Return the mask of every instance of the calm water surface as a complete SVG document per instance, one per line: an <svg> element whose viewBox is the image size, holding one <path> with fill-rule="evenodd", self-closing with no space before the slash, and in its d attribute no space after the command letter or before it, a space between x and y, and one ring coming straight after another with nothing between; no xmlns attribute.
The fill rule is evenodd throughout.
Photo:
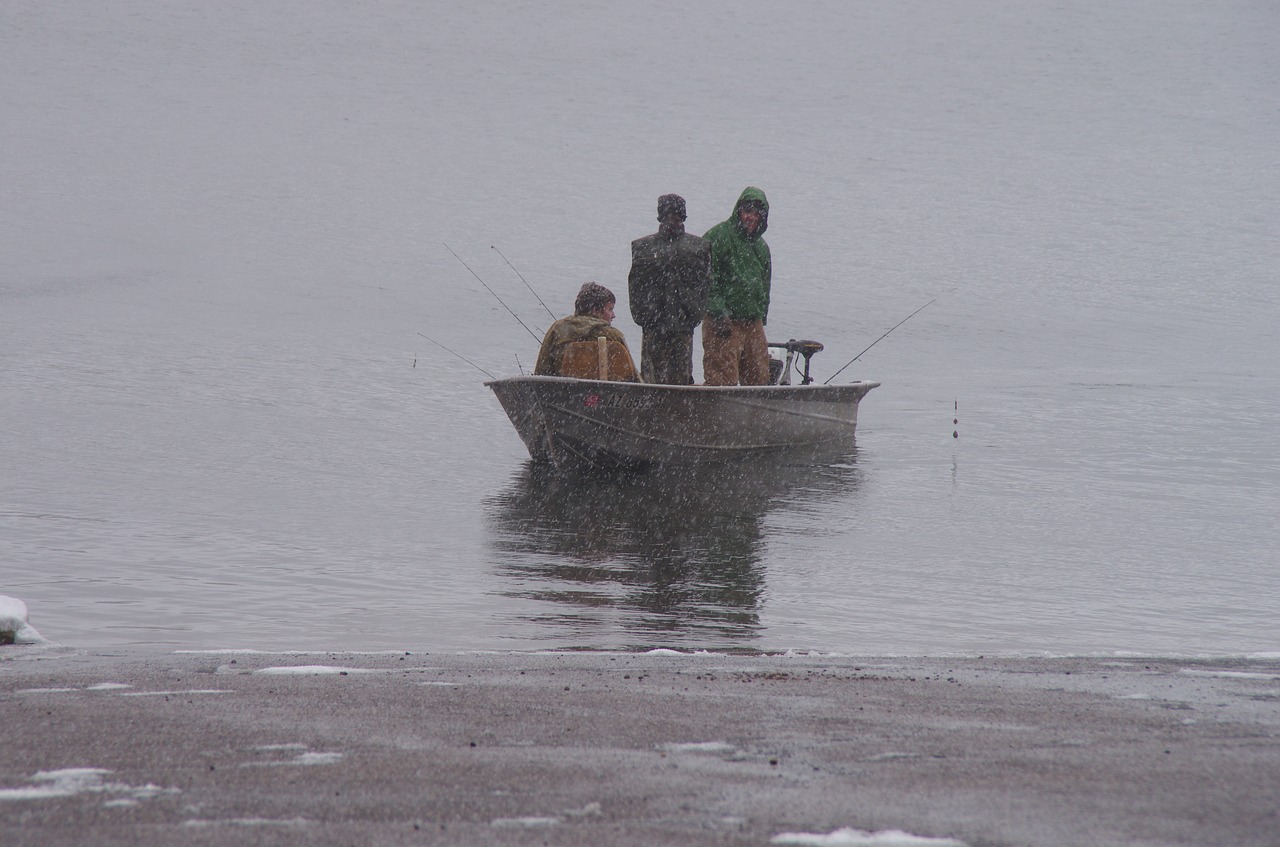
<svg viewBox="0 0 1280 847"><path fill-rule="evenodd" d="M319 1L302 18L248 3L151 5L119 1L5 7L0 16L5 202L0 229L0 592L24 599L37 629L55 642L108 648L411 649L675 648L873 653L1096 653L1241 654L1279 651L1280 349L1277 115L1274 7L1077 3L1060 8L978 3L813 4L803 20L751 2L749 32L712 24L716 6L678 7L688 32L619 5L541 14L520 4L387 4L370 14ZM480 373L417 335L423 332L496 375L530 367L537 345L444 246L446 242L537 331L550 319L492 246L498 246L556 312L589 277L620 293L619 327L638 344L624 304L629 240L653 230L652 201L672 189L688 197L693 232L718 222L747 183L769 192L775 277L770 336L820 339L819 380L926 301L937 300L840 376L883 382L862 404L857 445L839 457L605 479L560 478L532 465Z"/></svg>

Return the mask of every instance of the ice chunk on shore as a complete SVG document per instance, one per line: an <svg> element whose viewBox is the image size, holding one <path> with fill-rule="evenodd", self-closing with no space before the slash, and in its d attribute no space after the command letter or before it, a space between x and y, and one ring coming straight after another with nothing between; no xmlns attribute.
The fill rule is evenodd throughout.
<svg viewBox="0 0 1280 847"><path fill-rule="evenodd" d="M16 598L0 594L0 644L11 643L37 643L46 640L28 623L28 609L24 602Z"/></svg>

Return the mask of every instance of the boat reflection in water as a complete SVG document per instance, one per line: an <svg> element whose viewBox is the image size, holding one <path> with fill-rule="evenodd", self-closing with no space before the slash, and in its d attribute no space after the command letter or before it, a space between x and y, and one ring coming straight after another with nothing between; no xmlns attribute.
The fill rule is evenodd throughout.
<svg viewBox="0 0 1280 847"><path fill-rule="evenodd" d="M490 545L496 554L498 572L509 580L506 596L545 601L551 608L528 615L527 620L549 627L548 636L567 648L647 649L660 646L712 650L748 649L761 628L760 614L765 585L763 554L769 534L769 518L800 511L855 488L858 475L853 447L839 451L729 464L652 469L645 473L610 475L565 475L542 463L526 463L506 489L485 501Z"/></svg>

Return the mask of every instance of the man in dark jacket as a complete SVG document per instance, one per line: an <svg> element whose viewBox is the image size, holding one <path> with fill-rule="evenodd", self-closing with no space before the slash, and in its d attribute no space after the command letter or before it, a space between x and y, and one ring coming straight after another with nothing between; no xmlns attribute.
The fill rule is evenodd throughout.
<svg viewBox="0 0 1280 847"><path fill-rule="evenodd" d="M769 383L769 354L764 330L770 299L772 266L769 247L762 237L767 228L769 207L764 191L749 186L741 194L729 219L714 226L703 237L712 245L712 283L702 327L704 354L703 366L706 385L761 385Z"/></svg>
<svg viewBox="0 0 1280 847"><path fill-rule="evenodd" d="M644 381L650 383L692 385L692 354L693 332L704 314L711 277L711 248L705 239L685 233L686 204L683 198L673 193L658 198L658 232L632 242L632 263L629 275L629 302L632 318L642 329L641 371Z"/></svg>

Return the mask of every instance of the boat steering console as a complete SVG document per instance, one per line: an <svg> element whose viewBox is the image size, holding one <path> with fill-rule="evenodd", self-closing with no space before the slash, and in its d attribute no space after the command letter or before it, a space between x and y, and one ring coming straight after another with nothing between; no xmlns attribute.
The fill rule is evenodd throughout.
<svg viewBox="0 0 1280 847"><path fill-rule="evenodd" d="M785 362L771 358L770 369L774 384L786 385L790 383L790 377L793 363L797 354L803 358L803 372L800 384L807 385L812 383L813 379L810 375L810 360L814 354L823 350L824 346L817 341L792 339L784 343L768 343L768 347L786 351Z"/></svg>

